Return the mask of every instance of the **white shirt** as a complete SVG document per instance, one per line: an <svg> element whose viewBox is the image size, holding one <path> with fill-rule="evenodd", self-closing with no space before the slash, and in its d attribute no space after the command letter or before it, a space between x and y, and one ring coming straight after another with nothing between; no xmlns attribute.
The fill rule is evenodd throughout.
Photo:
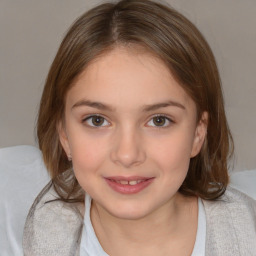
<svg viewBox="0 0 256 256"><path fill-rule="evenodd" d="M201 199L199 197L198 199L198 225L196 239L193 251L191 256L204 256L205 254L206 235L206 217L204 207Z"/></svg>
<svg viewBox="0 0 256 256"><path fill-rule="evenodd" d="M80 247L80 256L109 256L103 249L100 244L97 238L91 222L90 215L91 201L91 197L86 194L85 201L85 208L84 223ZM191 256L205 256L205 249L206 227L206 219L204 207L201 199L198 199L198 225L195 245Z"/></svg>

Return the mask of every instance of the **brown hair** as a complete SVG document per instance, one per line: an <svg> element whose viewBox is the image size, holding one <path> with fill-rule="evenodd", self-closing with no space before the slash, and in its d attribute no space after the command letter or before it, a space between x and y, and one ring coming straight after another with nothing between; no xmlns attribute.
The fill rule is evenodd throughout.
<svg viewBox="0 0 256 256"><path fill-rule="evenodd" d="M91 61L103 53L112 49L117 45L135 45L142 46L162 59L187 93L196 103L199 121L204 110L209 113L207 136L199 154L191 160L187 176L179 191L185 195L195 195L205 199L216 199L224 193L228 183L227 159L233 152L233 142L226 119L219 76L215 60L210 47L196 27L182 15L173 9L156 2L145 0L123 0L116 3L108 3L102 4L90 10L80 17L70 28L62 42L50 69L41 100L37 126L38 141L47 168L51 176L54 187L61 200L70 201L82 201L84 194L71 169L71 165L60 143L57 128L58 123L63 119L65 103L65 97L73 82Z"/></svg>

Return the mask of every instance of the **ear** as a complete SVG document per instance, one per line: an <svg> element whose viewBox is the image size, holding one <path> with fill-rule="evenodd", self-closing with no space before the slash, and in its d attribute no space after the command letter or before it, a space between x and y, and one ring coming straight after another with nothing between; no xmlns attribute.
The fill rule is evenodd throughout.
<svg viewBox="0 0 256 256"><path fill-rule="evenodd" d="M66 153L68 159L72 158L71 157L71 152L69 143L68 138L65 127L63 123L63 121L59 121L58 125L57 126L58 133L59 135L59 139L61 144L63 148Z"/></svg>
<svg viewBox="0 0 256 256"><path fill-rule="evenodd" d="M191 152L191 158L195 157L200 151L204 142L205 138L207 134L208 118L208 112L203 112L203 113L200 120L197 125L195 132L194 138L193 145Z"/></svg>

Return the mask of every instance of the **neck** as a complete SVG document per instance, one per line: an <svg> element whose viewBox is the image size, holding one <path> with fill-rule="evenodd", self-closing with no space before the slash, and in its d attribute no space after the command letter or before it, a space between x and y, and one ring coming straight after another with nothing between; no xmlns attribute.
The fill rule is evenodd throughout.
<svg viewBox="0 0 256 256"><path fill-rule="evenodd" d="M187 234L190 241L192 236L192 250L195 241L197 225L197 198L185 197L179 194L177 194L174 198L153 212L148 215L138 219L132 220L116 218L100 206L93 202L91 210L91 218L94 229L99 241L106 252L110 255L156 255L154 251L158 251L157 255L159 255L159 248L166 248L165 253L170 246L174 246L180 244L180 241L186 241L185 237ZM188 234L188 227L190 228L194 225L193 233ZM175 251L174 247L171 251Z"/></svg>

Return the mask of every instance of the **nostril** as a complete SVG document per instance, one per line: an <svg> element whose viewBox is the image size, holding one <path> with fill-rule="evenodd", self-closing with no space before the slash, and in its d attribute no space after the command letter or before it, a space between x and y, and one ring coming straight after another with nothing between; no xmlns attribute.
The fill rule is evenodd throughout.
<svg viewBox="0 0 256 256"><path fill-rule="evenodd" d="M142 150L136 149L135 149L132 151L122 150L118 149L120 150L116 150L111 153L111 160L117 164L119 164L126 167L127 168L131 166L138 165L145 161L145 154Z"/></svg>
<svg viewBox="0 0 256 256"><path fill-rule="evenodd" d="M124 127L125 131L120 129L115 135L115 139L113 143L113 147L111 151L111 160L116 164L124 166L126 168L128 168L132 166L138 165L145 161L145 153L143 149L143 145L140 141L142 140L133 128L131 131L131 127L127 128L128 127Z"/></svg>

